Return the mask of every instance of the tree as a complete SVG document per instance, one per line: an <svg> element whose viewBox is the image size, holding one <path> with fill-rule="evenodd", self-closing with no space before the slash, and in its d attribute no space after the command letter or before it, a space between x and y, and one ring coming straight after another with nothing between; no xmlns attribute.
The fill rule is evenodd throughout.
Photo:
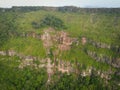
<svg viewBox="0 0 120 90"><path fill-rule="evenodd" d="M66 29L66 28L62 20L54 16L50 15L46 15L40 22L32 22L32 24L33 28L38 29L36 28L45 27L52 27L56 29Z"/></svg>
<svg viewBox="0 0 120 90"><path fill-rule="evenodd" d="M11 36L13 36L10 34L14 34L16 31L16 27L15 20L17 15L15 14L17 13L8 12L4 12L6 13L0 13L0 46L1 46L6 42L7 42L10 37Z"/></svg>

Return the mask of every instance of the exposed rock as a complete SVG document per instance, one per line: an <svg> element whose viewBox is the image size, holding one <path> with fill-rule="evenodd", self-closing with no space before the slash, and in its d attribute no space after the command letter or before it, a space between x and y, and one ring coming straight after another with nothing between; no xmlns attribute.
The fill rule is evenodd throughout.
<svg viewBox="0 0 120 90"><path fill-rule="evenodd" d="M21 59L20 63L19 68L22 69L28 66L30 66L32 68L37 69L46 67L48 75L48 82L47 80L48 84L51 80L51 75L52 75L54 74L53 69L56 68L58 68L56 69L62 73L66 73L68 74L72 73L75 73L75 69L77 68L74 68L73 64L72 64L68 61L56 59L56 62L57 60L58 64L52 63L52 60L49 58L41 59L37 57L29 56L25 56L21 54L19 54L12 50L7 50L9 51L9 55L12 56L16 55L21 57ZM102 78L107 79L105 80L110 80L111 77L110 77L113 72L111 73L110 71L106 72L98 71L92 67L88 67L88 68L82 71L80 71L81 75L81 76L85 77L86 76L90 76L92 73L93 68L95 73L96 71L96 75L98 75ZM91 51L87 52L90 54L88 55L96 56L95 52L90 52ZM2 51L0 51L1 56L2 55L6 55L6 52ZM36 61L37 60L41 63L37 64L33 62ZM117 76L119 73L120 72L117 72ZM100 56L103 57L103 55ZM105 60L107 60L106 58ZM118 60L119 62L119 59Z"/></svg>
<svg viewBox="0 0 120 90"><path fill-rule="evenodd" d="M120 68L120 58L119 58L112 60L112 65L115 67Z"/></svg>
<svg viewBox="0 0 120 90"><path fill-rule="evenodd" d="M58 39L59 43L58 47L61 51L65 51L70 49L73 42L75 41L74 38L70 38L68 34L69 33L67 33L63 31L62 31L60 32L59 33L59 41Z"/></svg>
<svg viewBox="0 0 120 90"><path fill-rule="evenodd" d="M91 57L97 61L101 62L106 63L113 66L113 67L120 68L120 60L115 58L110 57L100 54L99 56L96 52L88 51L87 50L87 54Z"/></svg>
<svg viewBox="0 0 120 90"><path fill-rule="evenodd" d="M108 45L104 43L94 41L89 39L88 42L89 43L98 48L106 48L110 49L111 47L111 45Z"/></svg>
<svg viewBox="0 0 120 90"><path fill-rule="evenodd" d="M75 38L73 38L69 37L68 33L67 33L63 31L55 31L54 29L50 28L48 30L44 30L44 32L42 36L41 34L41 38L43 42L44 47L48 49L48 50L52 47L57 47L59 50L64 51L69 50L70 49L73 42L75 42Z"/></svg>
<svg viewBox="0 0 120 90"><path fill-rule="evenodd" d="M47 58L47 65L46 65L48 76L48 81L46 82L50 82L51 78L51 76L53 73L53 69L52 69L54 65L50 63L52 62L51 61L50 58Z"/></svg>
<svg viewBox="0 0 120 90"><path fill-rule="evenodd" d="M57 67L58 71L60 71L62 73L67 73L68 74L72 73L73 69L72 65L71 64L71 63L66 61L66 62L63 60L58 60L58 66Z"/></svg>
<svg viewBox="0 0 120 90"><path fill-rule="evenodd" d="M39 63L43 63L42 64L47 62L47 59L37 59L41 62Z"/></svg>
<svg viewBox="0 0 120 90"><path fill-rule="evenodd" d="M51 74L53 73L52 66L53 68L53 64L51 64L51 62L50 58L47 58L47 67L46 65L47 69L47 71L50 75Z"/></svg>
<svg viewBox="0 0 120 90"><path fill-rule="evenodd" d="M29 61L33 61L34 60L32 56L26 56L24 59L24 60Z"/></svg>
<svg viewBox="0 0 120 90"><path fill-rule="evenodd" d="M57 47L62 51L70 50L70 46L64 45L65 44L61 44Z"/></svg>
<svg viewBox="0 0 120 90"><path fill-rule="evenodd" d="M43 42L43 44L45 48L49 48L52 47L53 44L51 35L50 34L51 31L47 30L44 30L44 34L42 36L41 34L41 39Z"/></svg>
<svg viewBox="0 0 120 90"><path fill-rule="evenodd" d="M82 45L84 45L88 42L87 41L86 37L82 37Z"/></svg>
<svg viewBox="0 0 120 90"><path fill-rule="evenodd" d="M86 76L90 76L92 73L92 67L88 67L87 69L82 71L81 74L81 76L85 77Z"/></svg>
<svg viewBox="0 0 120 90"><path fill-rule="evenodd" d="M101 73L101 71L97 71L97 74L100 75Z"/></svg>
<svg viewBox="0 0 120 90"><path fill-rule="evenodd" d="M8 56L15 56L17 53L13 50L8 50Z"/></svg>
<svg viewBox="0 0 120 90"><path fill-rule="evenodd" d="M120 53L120 46L111 45L105 44L107 43L97 42L90 39L86 39L89 41L87 42L98 48L104 48L109 49L113 51L117 51L115 52Z"/></svg>
<svg viewBox="0 0 120 90"><path fill-rule="evenodd" d="M111 78L109 74L110 73L105 72L101 72L100 77L106 79L106 80L110 80Z"/></svg>
<svg viewBox="0 0 120 90"><path fill-rule="evenodd" d="M34 33L36 32L26 32L28 33L23 32L19 35L22 37L30 37L38 39L41 39L41 35L39 34Z"/></svg>
<svg viewBox="0 0 120 90"><path fill-rule="evenodd" d="M23 54L19 53L17 53L16 56L17 56L21 59L25 58L25 56Z"/></svg>
<svg viewBox="0 0 120 90"><path fill-rule="evenodd" d="M5 51L0 51L0 55L4 55L3 56L7 55Z"/></svg>
<svg viewBox="0 0 120 90"><path fill-rule="evenodd" d="M60 33L59 31L60 37L59 36L60 40L60 43L63 44L67 45L68 46L72 44L72 38L68 37L68 34L66 32L62 31Z"/></svg>

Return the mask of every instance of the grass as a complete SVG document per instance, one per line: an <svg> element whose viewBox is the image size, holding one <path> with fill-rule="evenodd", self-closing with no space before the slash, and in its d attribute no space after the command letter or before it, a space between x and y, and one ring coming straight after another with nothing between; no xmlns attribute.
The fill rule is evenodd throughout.
<svg viewBox="0 0 120 90"><path fill-rule="evenodd" d="M98 48L92 45L88 44L83 47L87 49L88 50L89 50L93 52L97 52L97 54L102 54L106 56L110 56L108 57L112 56L110 57L116 57L117 56L116 52L109 49L103 48Z"/></svg>
<svg viewBox="0 0 120 90"><path fill-rule="evenodd" d="M16 57L3 56L0 55L0 61L2 64L0 65L6 65L12 68L18 68L18 67L20 63L20 59L19 58L15 56Z"/></svg>
<svg viewBox="0 0 120 90"><path fill-rule="evenodd" d="M39 56L37 57L44 58L46 56L45 49L43 46L42 41L41 40L37 40L32 38L23 38L20 37L16 38L12 38L8 41L10 42L5 43L7 44L2 47L3 50L7 50L11 49L23 54L26 55Z"/></svg>
<svg viewBox="0 0 120 90"><path fill-rule="evenodd" d="M17 19L17 22L19 26L18 27L20 31L32 31L39 32L43 29L33 29L31 23L33 21L37 21L39 22L44 16L48 14L53 15L59 18L64 21L65 25L67 26L67 30L65 31L70 32L71 36L75 36L76 37L81 36L85 36L92 39L96 41L99 41L110 44L112 43L113 44L120 44L116 42L115 43L116 37L116 35L119 31L120 33L119 27L120 29L120 19L119 17L117 21L115 21L115 17L117 17L117 15L113 14L92 14L94 13L89 14L73 13L64 13L55 11L51 11L47 12L48 11L44 11L40 10L42 11L36 11L35 13L35 11L22 14L20 18Z"/></svg>
<svg viewBox="0 0 120 90"><path fill-rule="evenodd" d="M84 51L83 53L83 49L80 47L75 47L71 49L71 50L63 52L62 54L61 52L61 59L66 60L73 62L75 62L76 59L78 63L79 62L81 64L85 65L87 67L91 67L92 66L99 70L104 70L102 71L110 70L111 68L111 66L107 64L99 62L98 62L92 58L88 56ZM112 67L112 71L113 70L114 70L116 69Z"/></svg>
<svg viewBox="0 0 120 90"><path fill-rule="evenodd" d="M18 37L16 38L12 38L8 41L10 42L5 43L7 44L3 46L2 49L3 50L7 50L11 49L16 51L25 55L29 55L36 56L41 58L45 58L46 56L45 49L42 44L42 42L43 41L32 38L24 38ZM82 47L80 46L78 47L73 47L71 50L62 52L60 55L61 55L60 58L60 59L67 60L73 62L76 60L81 64L83 64L87 67L94 66L92 67L97 67L95 68L101 70L105 71L110 69L111 68L110 65L108 65L104 63L97 62L93 59L84 53ZM115 70L114 68L111 69Z"/></svg>
<svg viewBox="0 0 120 90"><path fill-rule="evenodd" d="M16 20L17 27L17 31L22 32L28 32L32 31L38 33L42 33L45 28L41 28L35 29L33 28L31 23L34 21L39 22L44 16L49 14L52 15L53 15L61 19L65 24L65 26L67 26L66 32L70 33L70 36L73 37L79 37L84 36L88 38L93 40L93 41L105 43L107 44L120 45L120 43L118 39L118 33L120 33L120 18L116 19L114 19L120 15L111 14L107 14L103 13L100 14L96 13L70 13L68 12L64 13L56 11L45 11L41 10L39 11L35 11L23 13L20 14ZM46 56L45 49L42 44L42 41L31 38L23 38L17 37L19 38L11 38L1 49L5 50L6 49L12 49L17 51L26 55L39 56L37 57L43 58ZM84 64L87 66L94 66L97 68L105 70L110 69L110 67L109 65L97 62L85 54L83 51L84 46L80 46L82 47L76 47L71 49L70 51L64 52L61 55L63 56L60 58L67 60L73 60L77 59L79 62ZM95 51L100 54L102 53L102 54L110 56L115 56L115 53L110 50L106 49L95 48L94 46L88 45L86 47L88 50Z"/></svg>

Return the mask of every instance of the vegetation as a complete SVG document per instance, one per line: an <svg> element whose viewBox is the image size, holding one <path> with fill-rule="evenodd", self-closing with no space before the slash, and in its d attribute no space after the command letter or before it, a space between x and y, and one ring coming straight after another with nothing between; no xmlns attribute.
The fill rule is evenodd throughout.
<svg viewBox="0 0 120 90"><path fill-rule="evenodd" d="M47 80L47 75L44 69L39 70L35 70L29 67L25 68L21 70L18 68L19 62L18 57L2 57L0 56L1 59L0 60L0 85L1 90L23 90L21 89L30 90L37 90L35 89L39 90L40 89L45 90L44 87L45 89L45 84Z"/></svg>
<svg viewBox="0 0 120 90"><path fill-rule="evenodd" d="M46 51L47 51L43 44L42 40L30 37L21 37L22 32L26 33L33 32L41 35L43 33L44 29L48 29L50 26L56 30L63 30L69 34L69 37L77 38L80 45L72 44L70 50L66 51L59 52L57 56L59 59L71 62L75 68L76 67L80 71L93 66L96 70L100 70L102 72L113 72L110 80L103 79L99 76L94 72L89 76L84 77L79 74L73 73L68 74L66 73L62 73L55 71L51 78L52 78L49 84L47 81L49 77L46 71L46 68L37 69L31 68L33 67L28 66L22 69L18 68L21 61L20 57L14 56L15 57L1 56L0 54L0 86L1 90L89 90L120 90L119 82L120 83L119 75L120 71L116 68L109 65L105 63L97 62L92 58L86 54L86 50L94 52L114 58L120 58L119 51L112 50L107 48L98 48L93 45L88 43L84 45L81 44L81 38L84 37L91 40L98 42L104 43L108 45L111 45L120 47L120 17L119 19L120 14L119 9L82 9L75 7L60 7L56 8L48 7L14 7L10 9L0 9L0 50L3 51L10 50L14 50L19 53L23 54L28 57L28 55L38 57L42 59L48 57L54 59L53 51L54 47L50 48L50 55L47 56ZM39 64L41 62L35 61L35 63ZM81 65L76 65L76 62L80 64Z"/></svg>
<svg viewBox="0 0 120 90"><path fill-rule="evenodd" d="M14 22L14 21L16 17L16 14L10 13L12 12L9 12L5 13L0 13L0 46L4 44L6 42L7 42L10 36L10 33L12 33L16 32L15 28L16 30L16 26Z"/></svg>
<svg viewBox="0 0 120 90"><path fill-rule="evenodd" d="M41 27L52 27L56 29L65 29L65 26L63 25L63 21L56 17L51 15L47 15L39 22L41 23L33 22L32 23L33 28L36 28L37 29Z"/></svg>
<svg viewBox="0 0 120 90"><path fill-rule="evenodd" d="M47 12L48 11L39 10L41 11L33 12L29 12L21 15L22 17L16 19L19 24L18 29L23 32L24 31L33 31L37 29L32 28L33 26L31 24L33 21L39 24L40 20L42 20L45 16L49 14L50 15L57 17L63 21L65 26L67 27L67 32L68 32L72 35L70 36L79 37L84 36L95 41L101 42L109 44L119 45L119 42L115 41L118 40L118 34L116 37L116 35L119 31L120 25L119 27L120 22L119 21L120 18L118 18L119 14L114 14L101 13L103 14L95 13L84 13L86 14L78 13L67 12L65 13L55 11L51 11ZM41 28L38 28L37 31L41 31ZM102 30L101 28L102 26Z"/></svg>
<svg viewBox="0 0 120 90"><path fill-rule="evenodd" d="M64 74L62 75L61 76L60 80L56 82L49 86L50 90L97 90L95 89L100 90L106 90L110 89L115 88L115 84L110 86L104 85L105 83L105 81L99 77L94 75L86 77L80 77L82 76L75 77L77 76ZM117 87L116 89L118 89Z"/></svg>
<svg viewBox="0 0 120 90"><path fill-rule="evenodd" d="M11 49L17 51L19 53L23 53L21 54L27 55L36 56L41 58L45 58L46 56L45 48L43 46L42 41L31 38L22 38L19 37L15 38L11 38L6 45L5 45L0 49L5 50L10 50Z"/></svg>

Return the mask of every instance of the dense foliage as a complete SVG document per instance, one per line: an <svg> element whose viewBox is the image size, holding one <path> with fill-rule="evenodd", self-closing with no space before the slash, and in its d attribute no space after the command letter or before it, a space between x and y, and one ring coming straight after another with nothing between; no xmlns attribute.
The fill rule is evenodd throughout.
<svg viewBox="0 0 120 90"><path fill-rule="evenodd" d="M37 29L37 28L44 27L52 27L56 29L65 29L65 26L62 20L54 16L50 15L46 15L40 22L41 23L33 22L32 21L32 26Z"/></svg>
<svg viewBox="0 0 120 90"><path fill-rule="evenodd" d="M64 74L60 76L62 77L61 78L52 84L49 85L50 90L108 90L109 89L110 90L114 85L109 86L111 85L106 86L108 85L106 85L104 80L97 76L93 75L85 77L80 76L80 75L76 77L74 74L69 75L65 74Z"/></svg>
<svg viewBox="0 0 120 90"><path fill-rule="evenodd" d="M91 76L82 77L81 75L71 74L63 74L58 72L53 75L49 84L47 81L47 77L48 79L47 72L46 73L45 69L34 69L28 66L28 67L21 69L18 68L19 63L19 58L17 57L4 57L0 56L1 60L0 58L0 86L1 90L35 90L112 90L114 87L114 90L119 90L120 88L120 87L117 86L117 82L119 82L119 76L113 76L112 81L109 82L101 78L94 73L91 74ZM107 84L105 83L107 82Z"/></svg>
<svg viewBox="0 0 120 90"><path fill-rule="evenodd" d="M11 35L9 34L16 32L16 26L14 22L16 21L14 21L16 17L16 14L11 12L6 12L8 13L1 12L0 15L0 45L2 45L8 40Z"/></svg>
<svg viewBox="0 0 120 90"><path fill-rule="evenodd" d="M4 60L0 59L0 78L1 76L0 81L0 89L3 90L44 90L46 81L47 81L47 75L45 70L44 69L36 70L29 67L22 69L22 70L18 68L19 61L18 59L20 58L15 57L9 58L11 57L0 57L3 58L3 59Z"/></svg>

